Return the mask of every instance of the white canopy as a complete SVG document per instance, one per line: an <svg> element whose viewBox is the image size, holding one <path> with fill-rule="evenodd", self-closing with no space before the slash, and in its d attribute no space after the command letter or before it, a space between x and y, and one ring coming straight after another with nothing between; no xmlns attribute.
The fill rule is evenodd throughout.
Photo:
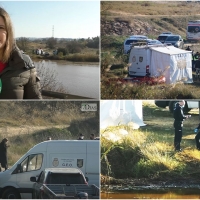
<svg viewBox="0 0 200 200"><path fill-rule="evenodd" d="M122 124L128 124L129 122L133 122L133 123L138 125L139 126L144 126L143 120L142 101L140 100L102 100L100 103L100 127L103 129L109 126L114 126Z"/></svg>
<svg viewBox="0 0 200 200"><path fill-rule="evenodd" d="M152 51L151 58L151 66L150 70L151 76L157 76L164 75L166 79L166 83L175 83L179 81L182 81L186 83L191 83L193 82L192 75L192 61L191 63L192 57L192 53L193 52L180 49L173 46L162 46L158 47L149 47Z"/></svg>

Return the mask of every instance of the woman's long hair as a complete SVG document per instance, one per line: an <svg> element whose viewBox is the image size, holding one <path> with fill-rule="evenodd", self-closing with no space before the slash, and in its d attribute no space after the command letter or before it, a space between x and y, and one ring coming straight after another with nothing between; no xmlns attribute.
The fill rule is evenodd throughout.
<svg viewBox="0 0 200 200"><path fill-rule="evenodd" d="M3 19L6 27L7 36L6 41L6 43L2 52L1 58L1 62L6 63L10 57L11 54L16 45L16 43L14 37L14 33L12 24L11 19L9 15L4 9L0 7L0 15Z"/></svg>

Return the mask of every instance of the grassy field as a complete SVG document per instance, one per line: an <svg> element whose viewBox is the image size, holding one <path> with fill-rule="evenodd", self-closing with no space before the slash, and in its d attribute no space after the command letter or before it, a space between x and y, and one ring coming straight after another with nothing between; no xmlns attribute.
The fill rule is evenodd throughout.
<svg viewBox="0 0 200 200"><path fill-rule="evenodd" d="M9 138L8 159L8 163L10 167L24 154L31 148L35 145L46 140L48 136L51 136L52 140L62 139L65 140L70 140L77 139L81 132L85 137L85 139L89 139L90 134L93 133L97 136L99 135L99 119L98 112L81 112L81 106L82 102L57 101L25 102L7 101L0 103L1 116L0 117L0 141L5 137Z"/></svg>
<svg viewBox="0 0 200 200"><path fill-rule="evenodd" d="M137 184L141 185L144 184L142 180L147 179L146 185L152 181L159 182L159 181L172 182L177 182L186 181L187 183L191 181L198 182L200 177L200 155L198 150L196 149L194 128L196 128L199 123L199 109L194 109L189 112L193 116L184 122L182 143L181 141L182 152L175 152L173 144L174 137L173 118L172 114L169 112L168 108L164 109L156 107L155 105L151 103L143 102L143 115L145 126L141 127L137 130L133 130L129 126L121 125L113 127L109 127L105 130L101 130L102 139L101 140L101 169L102 175L107 175L119 179L126 180L137 180ZM119 140L114 142L106 137L111 132L122 138ZM119 129L125 129L129 134L125 136L119 135Z"/></svg>

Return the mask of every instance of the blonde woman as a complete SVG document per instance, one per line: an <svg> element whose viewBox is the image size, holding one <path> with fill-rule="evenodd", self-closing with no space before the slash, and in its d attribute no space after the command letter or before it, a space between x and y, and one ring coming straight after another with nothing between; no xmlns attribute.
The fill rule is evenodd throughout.
<svg viewBox="0 0 200 200"><path fill-rule="evenodd" d="M23 54L23 52L18 49L15 42L11 20L8 14L4 9L0 7L0 99L40 99L42 98L40 90L40 82L37 76L36 70L34 65L32 61L28 55Z"/></svg>

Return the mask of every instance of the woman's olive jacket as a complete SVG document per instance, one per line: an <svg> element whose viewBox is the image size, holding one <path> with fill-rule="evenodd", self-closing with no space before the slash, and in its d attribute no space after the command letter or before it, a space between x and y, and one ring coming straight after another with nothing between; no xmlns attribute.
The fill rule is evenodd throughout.
<svg viewBox="0 0 200 200"><path fill-rule="evenodd" d="M0 77L2 85L0 93L0 99L42 99L41 93L40 82L39 78L37 75L35 67L32 61L28 55L24 54L23 53L23 52L16 48L12 53L10 58L4 70L0 73Z"/></svg>

